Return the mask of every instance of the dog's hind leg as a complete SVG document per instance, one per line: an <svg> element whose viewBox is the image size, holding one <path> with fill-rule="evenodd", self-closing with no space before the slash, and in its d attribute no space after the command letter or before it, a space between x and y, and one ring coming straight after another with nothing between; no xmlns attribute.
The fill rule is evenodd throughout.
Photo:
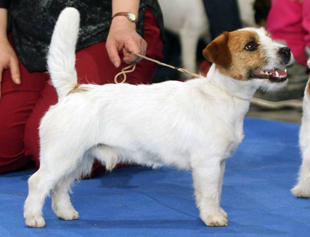
<svg viewBox="0 0 310 237"><path fill-rule="evenodd" d="M82 162L78 166L78 168L69 175L68 175L58 183L52 193L52 208L55 213L59 219L68 220L73 220L79 218L79 214L74 208L71 203L69 193L71 184L78 178L87 176L90 172L95 158L102 162L106 167L107 170L111 170L115 167L118 162L118 154L116 150L108 146L102 145L97 145L89 150L85 155Z"/></svg>
<svg viewBox="0 0 310 237"><path fill-rule="evenodd" d="M79 218L79 214L74 208L71 203L69 193L71 184L74 182L75 178L73 175L72 177L66 178L61 181L52 192L52 209L59 219L68 220L72 220L77 219Z"/></svg>
<svg viewBox="0 0 310 237"><path fill-rule="evenodd" d="M74 172L77 168L77 160L74 156L62 155L58 149L58 153L53 151L48 150L48 151L41 152L41 166L39 170L33 175L28 179L29 191L24 207L24 216L26 225L30 227L41 227L45 226L45 222L42 216L42 209L45 199L56 186L65 179L71 177ZM50 157L44 157L45 154ZM67 159L63 159L64 156Z"/></svg>
<svg viewBox="0 0 310 237"><path fill-rule="evenodd" d="M30 227L41 227L45 226L45 222L43 217L42 216L42 207L44 203L44 201L46 197L49 193L53 186L52 182L48 182L44 184L44 182L41 175L42 171L40 168L39 170L30 177L28 181L29 191L28 196L25 202L24 209L24 217L26 225Z"/></svg>
<svg viewBox="0 0 310 237"><path fill-rule="evenodd" d="M79 214L74 208L71 203L69 193L71 184L75 181L74 180L79 178L82 176L84 177L90 173L93 163L95 158L102 162L106 167L107 170L111 170L115 167L118 162L118 155L115 149L104 145L97 145L88 151L83 160L78 166L78 167L70 176L66 175L66 178L62 179L56 186L52 194L52 208L59 219L68 220L73 220L79 218Z"/></svg>
<svg viewBox="0 0 310 237"><path fill-rule="evenodd" d="M74 181L82 176L87 175L91 170L93 163L94 159L91 157L85 157L82 164L80 165L79 166L77 170L73 172L74 173L69 176L68 176L60 181L55 188L52 193L52 208L54 212L59 219L68 220L74 220L79 218L79 214L74 208L71 203L69 194L71 185Z"/></svg>

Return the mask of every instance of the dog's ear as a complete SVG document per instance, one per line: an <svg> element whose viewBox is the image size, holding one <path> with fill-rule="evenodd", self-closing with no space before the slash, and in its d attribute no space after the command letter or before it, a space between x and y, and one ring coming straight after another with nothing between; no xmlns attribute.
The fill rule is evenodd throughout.
<svg viewBox="0 0 310 237"><path fill-rule="evenodd" d="M203 54L206 59L211 62L222 67L227 69L230 65L232 60L231 57L231 53L228 46L229 32L225 32L219 36L215 39L203 50Z"/></svg>

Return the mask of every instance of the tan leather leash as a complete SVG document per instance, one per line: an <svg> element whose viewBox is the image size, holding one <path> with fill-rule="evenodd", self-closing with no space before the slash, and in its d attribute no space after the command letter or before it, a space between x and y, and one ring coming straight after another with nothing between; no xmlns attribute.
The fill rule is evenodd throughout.
<svg viewBox="0 0 310 237"><path fill-rule="evenodd" d="M201 76L195 73L190 72L187 70L186 69L173 66L148 57L140 54L134 53L132 52L131 54L144 59L155 63L159 65L163 66L176 70L180 72L185 73L195 78L201 78ZM135 70L136 64L132 64L126 67L125 67L117 74L116 75L114 79L115 84L122 83L123 83L126 81L127 77L127 75L125 74L133 72ZM118 77L123 75L123 79L120 81L118 81Z"/></svg>

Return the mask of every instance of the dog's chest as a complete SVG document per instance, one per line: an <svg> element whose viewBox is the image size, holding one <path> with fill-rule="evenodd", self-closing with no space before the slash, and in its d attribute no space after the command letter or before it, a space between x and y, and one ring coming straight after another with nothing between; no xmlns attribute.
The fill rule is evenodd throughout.
<svg viewBox="0 0 310 237"><path fill-rule="evenodd" d="M237 122L239 123L235 123L234 129L232 129L232 135L228 141L227 140L226 148L226 152L225 157L228 158L234 153L239 145L242 141L244 137L243 128L243 122L241 121Z"/></svg>
<svg viewBox="0 0 310 237"><path fill-rule="evenodd" d="M227 145L227 151L224 157L227 158L231 157L236 150L240 143L241 143L242 139L237 141L231 142Z"/></svg>

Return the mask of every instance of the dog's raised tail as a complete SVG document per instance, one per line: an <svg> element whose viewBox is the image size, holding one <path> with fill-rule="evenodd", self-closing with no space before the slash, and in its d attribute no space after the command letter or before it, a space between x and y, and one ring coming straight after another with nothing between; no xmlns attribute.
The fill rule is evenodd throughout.
<svg viewBox="0 0 310 237"><path fill-rule="evenodd" d="M74 8L68 7L63 10L60 14L56 23L53 33L51 43L49 49L47 60L48 68L51 78L52 84L56 89L59 99L60 100L66 96L77 84L77 75L75 67L75 62L76 60L75 55L76 45L78 37L80 18L79 12Z"/></svg>

